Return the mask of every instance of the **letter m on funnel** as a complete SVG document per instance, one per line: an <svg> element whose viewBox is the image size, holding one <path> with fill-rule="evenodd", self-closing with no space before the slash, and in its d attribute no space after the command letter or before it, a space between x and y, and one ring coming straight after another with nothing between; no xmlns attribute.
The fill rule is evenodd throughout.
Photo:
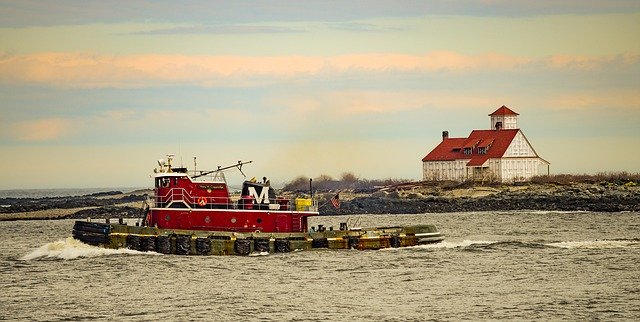
<svg viewBox="0 0 640 322"><path fill-rule="evenodd" d="M262 187L261 192L258 196L258 194L255 187L248 187L248 191L250 196L254 197L257 203L259 204L263 203L263 199L265 204L269 204L270 202L268 196L269 187Z"/></svg>

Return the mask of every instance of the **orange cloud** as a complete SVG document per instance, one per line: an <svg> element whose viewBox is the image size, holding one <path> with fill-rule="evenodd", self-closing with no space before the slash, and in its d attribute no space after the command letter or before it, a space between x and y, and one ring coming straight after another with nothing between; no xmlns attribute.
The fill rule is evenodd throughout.
<svg viewBox="0 0 640 322"><path fill-rule="evenodd" d="M11 126L10 133L13 137L21 141L34 142L50 141L58 139L68 134L72 131L73 122L71 120L59 118L50 118L48 119L43 119L16 123Z"/></svg>
<svg viewBox="0 0 640 322"><path fill-rule="evenodd" d="M474 56L466 56L454 52L444 51L440 51L424 55L384 54L369 54L338 56L327 59L328 63L340 70L356 69L359 70L378 70L382 71L386 70L407 71L466 70L485 69L500 69L511 68L528 63L530 60L526 58L503 55L492 53Z"/></svg>
<svg viewBox="0 0 640 322"><path fill-rule="evenodd" d="M596 57L576 55L555 55L543 60L543 63L553 68L563 69L572 68L570 69L590 70L602 67L604 65L619 64L626 65L637 64L640 60L640 55L622 54L623 55L618 55L602 57Z"/></svg>
<svg viewBox="0 0 640 322"><path fill-rule="evenodd" d="M287 106L287 115L295 115L295 119L303 119L307 120L316 118L320 115L335 117L347 117L368 114L375 114L396 113L427 108L448 110L453 106L465 108L470 108L478 106L496 106L496 98L500 95L494 93L488 94L484 92L466 91L464 96L454 91L429 91L417 90L383 91L345 90L327 92L320 95L314 95L307 93L294 94L274 103L278 105Z"/></svg>
<svg viewBox="0 0 640 322"><path fill-rule="evenodd" d="M616 90L600 90L597 92L590 91L565 93L560 95L550 97L546 99L548 106L552 106L557 109L571 109L594 108L602 108L621 107L635 109L640 109L640 93L636 90L614 89Z"/></svg>
<svg viewBox="0 0 640 322"><path fill-rule="evenodd" d="M43 53L24 55L0 55L0 83L34 83L66 87L140 87L160 85L233 86L241 86L255 82L277 81L282 79L320 75L334 75L346 72L397 72L416 71L420 72L441 71L502 70L538 65L549 68L594 68L615 62L622 64L637 64L640 60L640 56L632 55L609 57L557 56L540 59L503 55L495 53L480 55L466 55L445 51L420 55L388 54L365 54L322 57L318 56L286 56L264 57L224 56L144 55L119 56L75 53Z"/></svg>

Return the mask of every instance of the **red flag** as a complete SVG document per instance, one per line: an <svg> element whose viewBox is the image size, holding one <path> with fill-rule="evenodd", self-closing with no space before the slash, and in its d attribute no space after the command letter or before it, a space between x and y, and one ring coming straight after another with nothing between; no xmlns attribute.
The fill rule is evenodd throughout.
<svg viewBox="0 0 640 322"><path fill-rule="evenodd" d="M333 197L332 197L330 201L331 201L332 205L337 209L341 208L340 207L339 193L338 193Z"/></svg>

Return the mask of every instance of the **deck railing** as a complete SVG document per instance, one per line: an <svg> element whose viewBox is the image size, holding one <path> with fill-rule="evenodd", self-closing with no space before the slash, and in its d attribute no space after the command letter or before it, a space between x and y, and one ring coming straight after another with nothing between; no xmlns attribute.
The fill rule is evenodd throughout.
<svg viewBox="0 0 640 322"><path fill-rule="evenodd" d="M255 204L253 198L243 197L234 202L231 198L199 196L193 196L187 192L184 188L172 188L163 196L155 196L155 208L176 208L199 209L236 209L259 210L288 211L317 211L318 205L316 199L309 204L300 204L299 199L290 198L270 198L268 203Z"/></svg>

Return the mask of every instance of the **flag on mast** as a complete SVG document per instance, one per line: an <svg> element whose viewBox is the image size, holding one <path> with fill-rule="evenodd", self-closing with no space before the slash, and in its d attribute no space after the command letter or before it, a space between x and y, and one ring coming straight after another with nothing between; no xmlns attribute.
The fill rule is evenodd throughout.
<svg viewBox="0 0 640 322"><path fill-rule="evenodd" d="M330 201L335 208L338 209L340 208L339 192L333 197L332 197Z"/></svg>

